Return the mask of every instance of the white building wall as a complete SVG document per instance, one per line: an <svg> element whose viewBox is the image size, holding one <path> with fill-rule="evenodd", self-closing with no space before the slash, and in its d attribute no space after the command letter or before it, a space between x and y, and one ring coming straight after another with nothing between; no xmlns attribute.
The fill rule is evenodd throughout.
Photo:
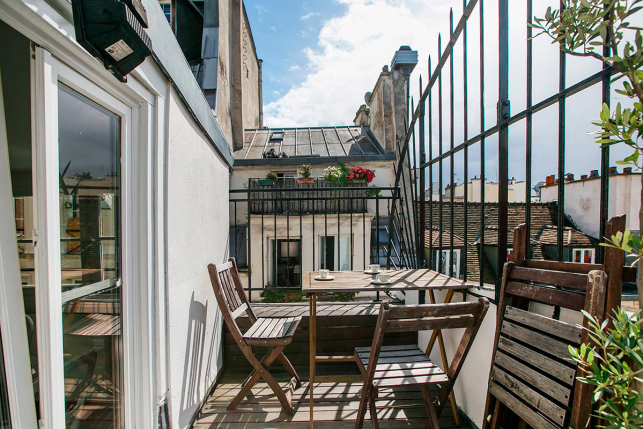
<svg viewBox="0 0 643 429"><path fill-rule="evenodd" d="M584 233L598 238L600 224L600 177L565 183L565 210ZM609 176L609 192L608 217L626 214L626 228L635 231L640 231L639 219L638 214L641 202L641 177L639 173L623 174ZM558 185L550 185L541 187L541 202L558 201Z"/></svg>
<svg viewBox="0 0 643 429"><path fill-rule="evenodd" d="M298 215L290 216L288 220L282 215L276 217L269 215L264 216L263 234L260 215L252 215L250 223L251 227L250 231L252 267L252 288L262 288L266 282L272 280L270 276L271 260L271 241L275 239L301 239L302 267L302 273L320 269L320 247L321 239L324 235L325 225L327 225L327 236L338 236L338 223L337 214L330 214L326 217L322 215L314 215L315 226L313 234L313 216L309 215L302 218L301 230ZM370 262L371 222L374 214L353 214L351 232L351 215L341 213L339 223L339 234L340 238L352 237L350 248L354 270L363 270ZM248 272L241 274L244 287L248 287ZM260 291L253 291L252 300L257 301L261 300ZM344 256L340 255L343 261Z"/></svg>
<svg viewBox="0 0 643 429"><path fill-rule="evenodd" d="M174 91L172 91L169 104L169 143L167 161L167 276L168 360L171 415L172 428L186 428L222 367L222 317L213 293L207 269L208 263L221 263L226 261L229 226L228 211L224 209L228 204L229 175L228 168L194 122Z"/></svg>

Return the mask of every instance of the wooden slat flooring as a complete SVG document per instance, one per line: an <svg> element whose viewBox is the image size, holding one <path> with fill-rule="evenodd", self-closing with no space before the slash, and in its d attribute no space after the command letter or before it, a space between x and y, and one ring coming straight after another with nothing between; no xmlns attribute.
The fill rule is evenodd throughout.
<svg viewBox="0 0 643 429"><path fill-rule="evenodd" d="M226 428L230 429L245 428L303 429L308 427L309 417L309 398L307 381L293 393L293 406L296 415L289 416L282 411L279 402L265 382L259 382L236 410L230 411L225 408L239 390L246 374L237 372L226 372L221 382L208 400L194 427L196 429ZM332 428L343 429L354 428L362 383L316 383L314 388L315 398L315 428L323 429ZM427 415L419 386L394 387L381 388L376 402L381 429L414 428L425 428ZM460 426L455 426L450 409L447 405L440 416L440 425L442 429L470 428L463 418ZM367 412L364 428L371 428L371 423ZM286 384L286 377L278 378L282 386Z"/></svg>
<svg viewBox="0 0 643 429"><path fill-rule="evenodd" d="M317 316L322 317L335 316L333 317L352 316L377 316L379 311L380 304L369 302L365 303L355 302L347 303L318 303L317 308ZM252 307L257 317L295 317L300 316L305 317L309 317L309 307L308 303L285 304L257 304L253 303Z"/></svg>

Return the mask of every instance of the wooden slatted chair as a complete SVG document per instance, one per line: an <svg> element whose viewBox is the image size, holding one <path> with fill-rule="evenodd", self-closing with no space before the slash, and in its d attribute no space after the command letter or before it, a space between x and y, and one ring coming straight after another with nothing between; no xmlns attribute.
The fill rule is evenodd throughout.
<svg viewBox="0 0 643 429"><path fill-rule="evenodd" d="M208 269L214 292L226 324L237 344L254 369L244 382L240 391L228 406L229 410L234 410L260 378L264 379L276 395L286 413L290 415L295 414L291 403L293 391L301 386L301 381L293 366L283 353L283 349L292 341L294 333L301 321L301 317L274 318L257 318L243 289L239 276L236 263L234 258L230 258L227 263L218 265L209 264ZM271 365L278 358L291 377L286 389L282 390L268 370ZM237 318L245 313L253 324L245 333L241 332L236 322ZM261 361L253 353L253 346L260 346L269 347L268 351Z"/></svg>
<svg viewBox="0 0 643 429"><path fill-rule="evenodd" d="M429 417L428 425L433 429L439 429L438 419L456 380L489 306L487 298L481 298L476 302L403 306L396 306L385 303L381 305L372 346L355 348L355 359L364 378L362 394L355 427L361 429L368 408L370 412L371 420L373 428L379 427L375 404L378 388L386 386L421 385ZM460 344L446 373L432 362L416 344L405 346L382 346L385 333L451 329L465 328ZM440 388L435 406L429 390L430 385L439 385Z"/></svg>
<svg viewBox="0 0 643 429"><path fill-rule="evenodd" d="M584 274L520 267L511 261L505 265L498 309L498 317L485 415L483 429L513 426L524 428L528 425L536 429L560 429L570 427L577 429L586 427L590 415L592 386L577 381L578 370L570 360L568 347L589 342L588 333L580 327L528 311L530 301L557 306L578 311L584 310L601 321L604 312L607 278L603 271L594 271ZM522 421L516 422L514 414Z"/></svg>

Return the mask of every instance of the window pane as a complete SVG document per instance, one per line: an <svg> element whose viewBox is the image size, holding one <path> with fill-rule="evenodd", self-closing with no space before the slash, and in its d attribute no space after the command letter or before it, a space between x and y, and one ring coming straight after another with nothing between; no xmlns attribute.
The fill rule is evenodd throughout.
<svg viewBox="0 0 643 429"><path fill-rule="evenodd" d="M121 328L120 205L120 117L65 86L59 83L59 136L61 253L63 342L65 366L65 390L67 426L81 429L87 427L120 427L122 360Z"/></svg>

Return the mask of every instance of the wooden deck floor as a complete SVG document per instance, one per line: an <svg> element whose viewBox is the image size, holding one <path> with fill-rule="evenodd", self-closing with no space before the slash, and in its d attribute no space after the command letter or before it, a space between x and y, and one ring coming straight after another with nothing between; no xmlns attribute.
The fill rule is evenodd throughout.
<svg viewBox="0 0 643 429"><path fill-rule="evenodd" d="M226 407L238 391L245 377L243 373L225 374L223 379L209 399L194 427L196 429L226 428L231 429L243 428L252 429L267 428L308 429L309 415L309 394L307 381L293 394L294 416L289 416L282 412L280 404L265 382L260 382L252 389L252 393L239 406L236 410L228 411ZM362 383L316 383L314 388L315 398L315 428L324 429L336 428L341 429L353 428L360 398ZM424 428L427 416L420 389L415 386L380 389L379 397L376 403L381 429L414 428ZM470 428L462 417L459 427L454 422L450 408L445 408L440 419L440 424L442 429ZM364 428L370 428L371 424L367 413ZM282 386L286 378L282 378Z"/></svg>

